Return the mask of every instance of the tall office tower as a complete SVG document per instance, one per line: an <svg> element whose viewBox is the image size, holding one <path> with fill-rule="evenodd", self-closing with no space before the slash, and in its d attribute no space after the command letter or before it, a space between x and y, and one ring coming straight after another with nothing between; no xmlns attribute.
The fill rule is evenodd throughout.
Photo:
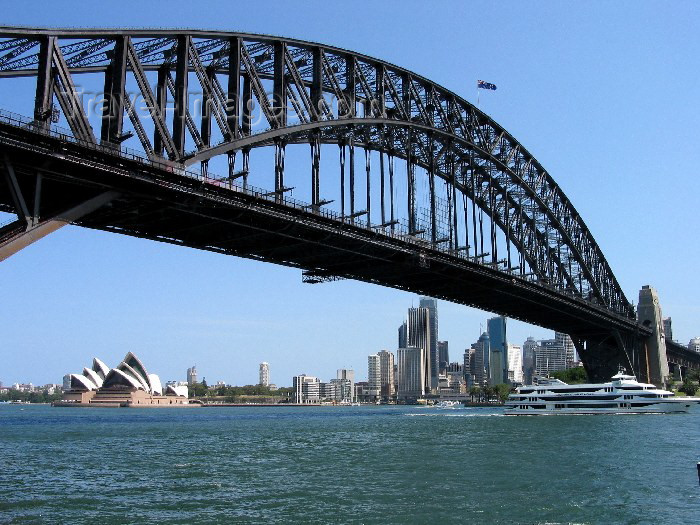
<svg viewBox="0 0 700 525"><path fill-rule="evenodd" d="M395 392L394 385L395 381L394 374L395 364L394 355L391 351L383 350L378 353L380 360L380 382L381 396L384 400L389 401L394 396Z"/></svg>
<svg viewBox="0 0 700 525"><path fill-rule="evenodd" d="M576 360L576 353L574 344L571 338L568 334L561 333L559 332L555 332L555 339L560 345L564 347L566 355L567 368L572 368Z"/></svg>
<svg viewBox="0 0 700 525"><path fill-rule="evenodd" d="M533 383L533 378L535 374L535 357L538 345L536 340L532 337L528 337L523 346L523 383L529 385Z"/></svg>
<svg viewBox="0 0 700 525"><path fill-rule="evenodd" d="M302 374L293 377L293 386L295 402L298 403L318 403L320 400L321 391L320 390L320 381L318 378L304 374Z"/></svg>
<svg viewBox="0 0 700 525"><path fill-rule="evenodd" d="M445 372L449 364L449 348L448 341L438 341L437 345L438 351L439 369L439 373L442 374Z"/></svg>
<svg viewBox="0 0 700 525"><path fill-rule="evenodd" d="M508 374L507 349L507 331L506 318L502 316L497 316L488 320L487 324L490 343L489 380L491 385L501 384L507 381Z"/></svg>
<svg viewBox="0 0 700 525"><path fill-rule="evenodd" d="M198 382L197 381L197 374L196 365L191 366L193 367L187 369L187 381L188 385L193 385Z"/></svg>
<svg viewBox="0 0 700 525"><path fill-rule="evenodd" d="M472 344L472 347L475 351L471 365L474 382L474 386L485 386L488 381L489 377L490 342L488 333L484 332L476 343Z"/></svg>
<svg viewBox="0 0 700 525"><path fill-rule="evenodd" d="M408 400L417 399L423 397L425 393L426 378L425 369L425 350L421 347L398 348L398 387L397 398L404 400Z"/></svg>
<svg viewBox="0 0 700 525"><path fill-rule="evenodd" d="M430 376L431 391L437 391L440 365L438 346L438 323L437 300L429 297L421 297L419 303L419 308L428 308L429 314L429 323L430 329L429 340L428 357L430 361L430 369L427 371Z"/></svg>
<svg viewBox="0 0 700 525"><path fill-rule="evenodd" d="M567 368L566 361L566 351L563 345L554 338L549 340L541 340L537 349L535 357L535 375L540 376L547 376L555 371L565 370Z"/></svg>
<svg viewBox="0 0 700 525"><path fill-rule="evenodd" d="M355 400L354 398L355 392L355 386L354 388L355 383L354 370L350 369L337 369L337 379L345 379L350 381L351 389L351 395L352 397L351 402Z"/></svg>
<svg viewBox="0 0 700 525"><path fill-rule="evenodd" d="M259 364L259 385L266 387L268 387L270 383L270 378L269 365L266 361Z"/></svg>
<svg viewBox="0 0 700 525"><path fill-rule="evenodd" d="M380 356L377 354L368 355L368 386L370 399L374 401L379 400L381 389L381 375Z"/></svg>
<svg viewBox="0 0 700 525"><path fill-rule="evenodd" d="M509 367L508 372L508 379L511 384L515 383L519 384L523 384L523 371L522 350L519 345L509 344L508 343L507 348L508 363Z"/></svg>
<svg viewBox="0 0 700 525"><path fill-rule="evenodd" d="M672 328L672 321L671 317L668 317L663 319L663 327L666 341L667 340L673 341Z"/></svg>
<svg viewBox="0 0 700 525"><path fill-rule="evenodd" d="M430 312L428 308L422 307L417 308L411 308L408 310L407 327L407 348L412 347L425 349L424 357L425 361L423 366L425 383L424 392L428 393L432 392L431 383L432 372L429 348L431 336L430 325Z"/></svg>
<svg viewBox="0 0 700 525"><path fill-rule="evenodd" d="M474 376L475 354L476 350L472 347L465 350L463 360L463 374L467 387L474 386Z"/></svg>
<svg viewBox="0 0 700 525"><path fill-rule="evenodd" d="M407 323L405 320L398 328L398 348L405 348L408 346L408 342Z"/></svg>

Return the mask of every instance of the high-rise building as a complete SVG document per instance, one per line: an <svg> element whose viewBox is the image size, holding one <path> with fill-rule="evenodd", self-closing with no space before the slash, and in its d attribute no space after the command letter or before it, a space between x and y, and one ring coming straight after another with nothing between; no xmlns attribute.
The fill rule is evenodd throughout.
<svg viewBox="0 0 700 525"><path fill-rule="evenodd" d="M570 336L566 334L559 332L555 332L555 339L560 345L564 347L566 355L567 368L573 368L576 360L576 353L574 344Z"/></svg>
<svg viewBox="0 0 700 525"><path fill-rule="evenodd" d="M351 389L351 396L354 396L355 390L354 386L355 382L354 370L350 369L337 369L337 379L345 379L350 381ZM354 397L351 400L351 402L355 400Z"/></svg>
<svg viewBox="0 0 700 525"><path fill-rule="evenodd" d="M673 341L672 326L672 321L671 317L668 317L663 319L663 327L666 341L667 340Z"/></svg>
<svg viewBox="0 0 700 525"><path fill-rule="evenodd" d="M266 361L259 364L259 385L266 387L270 386L270 378L269 365Z"/></svg>
<svg viewBox="0 0 700 525"><path fill-rule="evenodd" d="M380 360L380 373L381 397L386 401L391 400L395 394L395 379L394 374L395 364L394 355L391 351L383 350L378 353Z"/></svg>
<svg viewBox="0 0 700 525"><path fill-rule="evenodd" d="M188 385L193 385L198 382L197 381L197 374L196 365L191 366L193 367L187 369L187 381Z"/></svg>
<svg viewBox="0 0 700 525"><path fill-rule="evenodd" d="M398 327L398 344L397 348L406 348L408 345L408 341L407 322L405 321Z"/></svg>
<svg viewBox="0 0 700 525"><path fill-rule="evenodd" d="M432 392L431 381L432 370L429 350L431 337L430 324L430 309L423 307L411 308L408 310L407 327L407 348L411 347L425 349L423 371L425 383L423 390L426 393Z"/></svg>
<svg viewBox="0 0 700 525"><path fill-rule="evenodd" d="M562 344L554 338L550 340L541 340L537 348L535 358L535 375L540 376L547 376L555 371L565 370L567 367L566 354L566 350Z"/></svg>
<svg viewBox="0 0 700 525"><path fill-rule="evenodd" d="M321 383L318 378L304 374L302 374L293 377L293 382L294 398L296 403L302 404L319 403L321 396Z"/></svg>
<svg viewBox="0 0 700 525"><path fill-rule="evenodd" d="M348 379L331 379L330 383L334 385L335 400L344 403L349 403L353 402L354 386L353 382Z"/></svg>
<svg viewBox="0 0 700 525"><path fill-rule="evenodd" d="M429 338L429 348L426 349L429 353L428 357L430 362L430 367L427 372L430 376L430 386L432 391L436 391L438 386L438 380L440 367L440 363L438 347L438 323L437 300L429 297L421 297L419 303L419 307L428 309L429 313L429 317L428 321L430 329Z"/></svg>
<svg viewBox="0 0 700 525"><path fill-rule="evenodd" d="M476 343L472 344L472 348L475 350L471 364L470 362L473 378L473 386L484 386L488 383L489 377L489 368L490 342L488 333L484 332Z"/></svg>
<svg viewBox="0 0 700 525"><path fill-rule="evenodd" d="M425 350L421 347L398 348L398 387L397 398L404 400L408 400L417 399L423 397L425 393L426 378L425 377Z"/></svg>
<svg viewBox="0 0 700 525"><path fill-rule="evenodd" d="M369 395L373 401L379 400L381 392L381 375L380 356L377 354L368 355L368 379Z"/></svg>
<svg viewBox="0 0 700 525"><path fill-rule="evenodd" d="M474 376L475 354L476 351L474 347L465 350L463 360L463 374L467 387L474 386Z"/></svg>
<svg viewBox="0 0 700 525"><path fill-rule="evenodd" d="M535 357L538 345L534 337L528 337L523 346L523 383L528 385L533 383L533 379L535 374Z"/></svg>
<svg viewBox="0 0 700 525"><path fill-rule="evenodd" d="M487 324L490 343L489 376L489 381L491 385L501 384L507 381L509 367L507 357L507 319L502 316L498 316L489 319Z"/></svg>
<svg viewBox="0 0 700 525"><path fill-rule="evenodd" d="M439 369L439 373L442 374L445 372L449 364L449 348L448 341L438 341L437 345L438 351Z"/></svg>
<svg viewBox="0 0 700 525"><path fill-rule="evenodd" d="M515 383L519 384L523 384L523 371L522 350L520 346L508 343L507 348L507 357L509 369L508 370L508 380L511 384Z"/></svg>

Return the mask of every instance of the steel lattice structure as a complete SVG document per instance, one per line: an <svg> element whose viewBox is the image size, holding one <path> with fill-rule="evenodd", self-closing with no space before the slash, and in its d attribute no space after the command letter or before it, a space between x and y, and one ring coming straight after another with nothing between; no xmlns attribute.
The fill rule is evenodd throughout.
<svg viewBox="0 0 700 525"><path fill-rule="evenodd" d="M464 99L424 77L378 59L320 44L269 36L223 32L176 30L73 30L0 28L0 77L37 77L33 120L23 128L57 138L51 126L56 99L76 145L124 155L122 144L133 136L153 166L181 174L186 166L199 166L198 177L221 188L221 195L235 187L249 190L250 154L263 149L274 149L274 190L253 192L259 198L289 207L289 173L285 173L285 152L290 145L310 146L310 194L305 205L294 204L307 215L300 222L321 216L342 224L344 235L355 234L354 227L370 231L378 243L401 239L419 258L477 266L512 285L525 286L572 304L601 320L600 332L570 329L590 370L596 359L584 350L584 340L618 348L611 361L635 365L633 345L625 342L631 334L649 334L635 323L635 314L596 241L571 202L539 162L501 126ZM362 274L341 265L281 257L273 262L301 266L309 283L347 276L415 290L412 286ZM98 73L104 81L104 104L98 140L78 94L76 78ZM323 210L330 203L321 196L321 150L329 145L337 145L340 191L335 214ZM227 159L228 175L215 181L208 173L209 162L221 155ZM417 200L417 169L427 182L428 203L422 217ZM151 234L86 220L84 225L157 238ZM193 91L202 95L202 115L194 113L190 100ZM232 248L226 253L272 260L261 253ZM132 85L148 110L141 113L128 93ZM393 186L406 187L405 202L395 202ZM367 177L358 183L355 164L362 164ZM380 188L370 165L379 158ZM465 304L485 306L479 299L458 299ZM364 152L364 162L355 163L356 150ZM361 183L363 199L359 203L356 194ZM213 242L199 247L217 250ZM125 132L127 118L133 131Z"/></svg>

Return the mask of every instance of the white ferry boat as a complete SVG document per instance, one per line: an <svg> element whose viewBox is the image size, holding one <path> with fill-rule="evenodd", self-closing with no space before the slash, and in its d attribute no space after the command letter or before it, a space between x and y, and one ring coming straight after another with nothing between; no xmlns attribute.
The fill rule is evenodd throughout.
<svg viewBox="0 0 700 525"><path fill-rule="evenodd" d="M674 396L672 392L660 389L653 385L636 382L636 377L620 372L611 378L610 382L599 384L583 384L569 385L557 379L541 379L534 384L517 388L516 392L510 395L505 405L505 415L595 414L631 414L687 412L692 405L700 403L700 398Z"/></svg>

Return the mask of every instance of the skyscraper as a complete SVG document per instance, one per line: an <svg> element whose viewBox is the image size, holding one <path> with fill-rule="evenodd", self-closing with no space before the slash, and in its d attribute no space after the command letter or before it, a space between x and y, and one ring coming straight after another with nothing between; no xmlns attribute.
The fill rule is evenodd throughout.
<svg viewBox="0 0 700 525"><path fill-rule="evenodd" d="M465 350L463 360L463 373L464 377L467 387L474 386L474 375L475 355L476 351L473 346Z"/></svg>
<svg viewBox="0 0 700 525"><path fill-rule="evenodd" d="M663 326L665 338L667 340L673 341L672 322L671 316L663 319Z"/></svg>
<svg viewBox="0 0 700 525"><path fill-rule="evenodd" d="M425 376L425 350L420 347L398 348L398 387L397 398L405 400L412 400L420 398L425 394L426 377Z"/></svg>
<svg viewBox="0 0 700 525"><path fill-rule="evenodd" d="M431 382L432 369L429 351L431 338L430 323L430 312L428 308L422 307L417 308L411 308L408 310L407 327L407 347L421 348L425 350L424 355L423 376L424 374L425 385L423 390L426 394L432 391Z"/></svg>
<svg viewBox="0 0 700 525"><path fill-rule="evenodd" d="M535 359L535 374L538 376L547 376L555 371L565 370L567 367L566 354L566 350L562 344L555 339L551 340L542 340L537 348Z"/></svg>
<svg viewBox="0 0 700 525"><path fill-rule="evenodd" d="M536 340L532 337L528 337L523 346L523 380L524 384L532 384L535 371L535 357L538 345Z"/></svg>
<svg viewBox="0 0 700 525"><path fill-rule="evenodd" d="M302 374L293 377L293 384L295 403L319 403L321 395L320 388L320 381L318 378L304 374Z"/></svg>
<svg viewBox="0 0 700 525"><path fill-rule="evenodd" d="M269 366L268 362L262 362L259 366L259 385L266 387L268 387L270 383Z"/></svg>
<svg viewBox="0 0 700 525"><path fill-rule="evenodd" d="M448 341L438 341L437 345L438 349L439 369L439 373L441 374L445 372L447 367L449 364L449 348Z"/></svg>
<svg viewBox="0 0 700 525"><path fill-rule="evenodd" d="M191 366L193 367L187 369L187 381L188 385L193 385L198 382L197 381L197 374L196 365Z"/></svg>
<svg viewBox="0 0 700 525"><path fill-rule="evenodd" d="M568 334L561 333L559 332L555 332L555 339L565 350L566 356L567 368L572 368L576 359L576 353L574 344L571 338Z"/></svg>
<svg viewBox="0 0 700 525"><path fill-rule="evenodd" d="M472 348L475 350L471 366L474 380L474 386L485 386L489 378L489 366L490 344L489 336L487 332L484 332L476 343L472 344Z"/></svg>
<svg viewBox="0 0 700 525"><path fill-rule="evenodd" d="M398 344L397 348L406 348L408 345L407 322L405 321L398 327Z"/></svg>
<svg viewBox="0 0 700 525"><path fill-rule="evenodd" d="M499 316L489 319L487 324L490 343L489 380L491 385L501 384L507 381L508 374L507 347L507 331L506 318L502 316Z"/></svg>
<svg viewBox="0 0 700 525"><path fill-rule="evenodd" d="M380 375L381 395L384 400L388 401L394 396L395 392L394 386L395 382L394 371L395 365L394 354L386 350L383 350L378 353L380 360Z"/></svg>
<svg viewBox="0 0 700 525"><path fill-rule="evenodd" d="M431 390L436 391L438 384L438 379L440 366L440 362L438 348L438 323L437 300L429 297L421 297L419 303L419 307L428 309L429 313L429 318L428 322L430 327L429 342L429 347L426 349L429 353L428 357L430 361L430 367L427 371L430 377L430 382Z"/></svg>
<svg viewBox="0 0 700 525"><path fill-rule="evenodd" d="M520 346L512 344L507 344L508 372L508 379L510 383L514 383L523 384L523 371L522 350Z"/></svg>
<svg viewBox="0 0 700 525"><path fill-rule="evenodd" d="M381 371L380 358L379 354L373 354L368 356L368 382L369 396L375 401L379 399L381 392Z"/></svg>

